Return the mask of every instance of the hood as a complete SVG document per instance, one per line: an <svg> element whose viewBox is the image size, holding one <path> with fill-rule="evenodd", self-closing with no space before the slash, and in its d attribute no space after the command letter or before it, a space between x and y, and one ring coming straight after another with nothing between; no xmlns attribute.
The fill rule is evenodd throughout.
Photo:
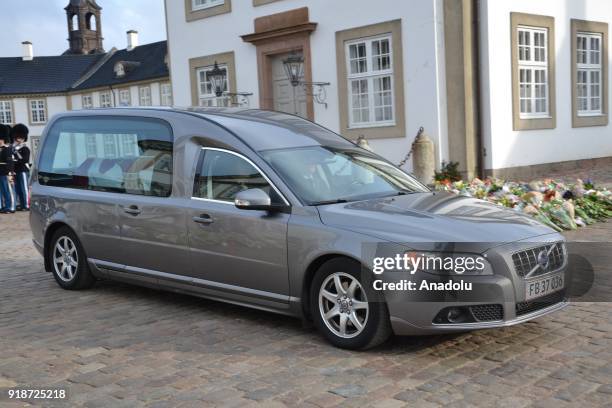
<svg viewBox="0 0 612 408"><path fill-rule="evenodd" d="M475 249L474 243L480 252L501 244L523 240L556 232L531 218L515 211L485 201L444 192L431 192L339 204L327 205L318 207L322 222L327 225L364 234L379 239L405 245L412 248L418 248L420 243L471 243L470 248Z"/></svg>

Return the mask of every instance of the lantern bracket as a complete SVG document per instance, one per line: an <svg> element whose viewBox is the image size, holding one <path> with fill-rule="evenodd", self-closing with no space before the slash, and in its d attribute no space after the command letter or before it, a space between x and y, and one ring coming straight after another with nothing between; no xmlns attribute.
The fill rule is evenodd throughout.
<svg viewBox="0 0 612 408"><path fill-rule="evenodd" d="M231 106L240 107L248 107L250 102L248 98L254 94L251 92L224 92L222 96L226 96L229 100Z"/></svg>
<svg viewBox="0 0 612 408"><path fill-rule="evenodd" d="M289 81L293 87L301 86L303 89L306 95L311 96L316 103L324 105L327 109L327 94L326 87L332 84L328 82L306 82L301 80L304 75L304 58L293 51L290 56L283 61L285 72Z"/></svg>

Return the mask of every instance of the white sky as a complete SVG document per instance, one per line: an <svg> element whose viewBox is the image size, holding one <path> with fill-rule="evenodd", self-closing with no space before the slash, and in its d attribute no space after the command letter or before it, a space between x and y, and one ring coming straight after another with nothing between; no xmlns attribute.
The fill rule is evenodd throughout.
<svg viewBox="0 0 612 408"><path fill-rule="evenodd" d="M22 42L28 40L33 43L35 56L52 55L61 55L68 47L68 41L67 20L64 8L69 4L69 0L0 0L0 10L2 34L0 34L0 57L22 56ZM166 33L163 0L96 0L103 9L101 18L104 41L104 47L107 51L114 46L119 49L126 48L126 31L133 29L139 31L141 45L166 39Z"/></svg>

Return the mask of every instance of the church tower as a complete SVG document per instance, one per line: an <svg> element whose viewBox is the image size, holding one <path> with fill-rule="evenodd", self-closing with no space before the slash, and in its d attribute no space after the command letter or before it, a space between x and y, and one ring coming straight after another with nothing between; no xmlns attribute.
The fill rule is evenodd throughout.
<svg viewBox="0 0 612 408"><path fill-rule="evenodd" d="M71 0L66 8L69 37L69 49L63 54L87 54L104 53L102 32L101 15L102 8L96 3L96 0Z"/></svg>

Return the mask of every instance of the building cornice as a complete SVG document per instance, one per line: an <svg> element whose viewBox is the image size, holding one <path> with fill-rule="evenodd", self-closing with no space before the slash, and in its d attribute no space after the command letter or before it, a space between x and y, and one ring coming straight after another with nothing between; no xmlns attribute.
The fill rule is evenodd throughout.
<svg viewBox="0 0 612 408"><path fill-rule="evenodd" d="M66 96L69 94L66 92L55 92L51 93L35 93L13 94L0 94L0 99L25 99L38 98L47 97L62 96Z"/></svg>

